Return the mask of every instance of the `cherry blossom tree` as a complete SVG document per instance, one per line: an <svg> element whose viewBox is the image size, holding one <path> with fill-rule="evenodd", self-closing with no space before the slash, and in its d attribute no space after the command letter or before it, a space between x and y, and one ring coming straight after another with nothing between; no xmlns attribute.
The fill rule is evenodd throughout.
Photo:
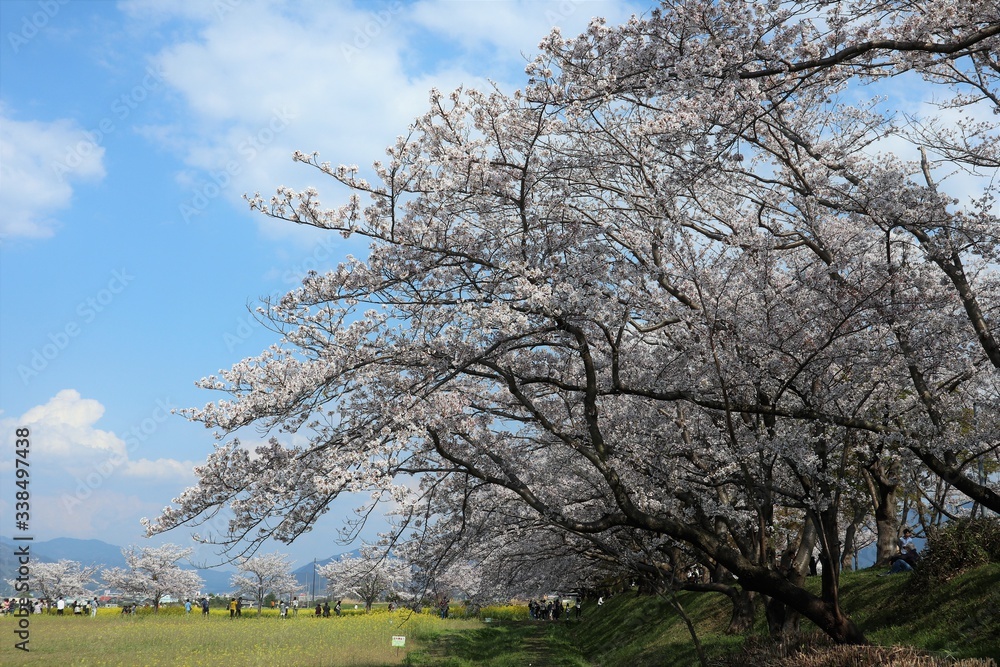
<svg viewBox="0 0 1000 667"><path fill-rule="evenodd" d="M394 514L399 532L409 533L409 539L397 543L394 554L412 566L414 596L419 600L428 596L464 599L468 609L515 599L534 599L555 591L566 591L599 586L602 582L622 576L623 572L633 573L621 556L624 552L613 534L584 537L556 529L529 508L493 486L477 484L467 477L452 476L440 481L432 493L427 494L428 504L423 507L438 519L428 522L410 513L411 507ZM463 504L468 508L463 512L455 512L450 509Z"/></svg>
<svg viewBox="0 0 1000 667"><path fill-rule="evenodd" d="M116 589L127 595L151 599L155 612L159 611L160 602L164 596L170 595L179 598L195 596L202 584L200 576L195 571L182 569L178 563L191 555L193 549L180 547L173 544L165 544L159 547L145 547L139 548L132 546L121 549L126 562L126 568L117 567L103 570L101 576L109 587Z"/></svg>
<svg viewBox="0 0 1000 667"><path fill-rule="evenodd" d="M370 612L373 604L388 595L405 591L409 581L407 565L394 558L361 558L349 556L343 556L338 559L317 568L319 575L328 580L327 588L331 595L338 598L349 597L363 601L366 612Z"/></svg>
<svg viewBox="0 0 1000 667"><path fill-rule="evenodd" d="M93 577L102 566L97 565L93 566L84 566L79 562L66 559L62 559L57 562L50 563L38 562L32 564L30 585L33 593L37 598L56 599L60 597L71 599L84 598L91 596L88 586L96 583ZM9 582L13 587L14 581Z"/></svg>
<svg viewBox="0 0 1000 667"><path fill-rule="evenodd" d="M996 458L1000 416L1000 287L997 207L1000 8L987 1L754 4L729 0L715 3L667 3L619 28L595 19L586 34L567 40L557 30L544 40L522 92L433 91L429 108L374 166L374 179L299 152L294 158L353 190L347 204L325 209L315 188L249 197L250 206L268 216L370 240L368 259L350 259L258 310L281 341L200 384L226 396L186 415L223 435L199 473L199 482L146 527L152 534L201 521L227 506L233 517L220 542L231 547L299 536L343 493L362 492L394 504L399 522L385 546L418 540L428 529L472 518L480 499L488 510L515 503L549 527L619 555L642 546L650 568L672 548L683 548L709 565L715 579L767 597L771 627L780 633L802 614L839 642L866 641L839 605L839 570L860 499L857 464L918 466L984 508L1000 511L996 480L972 473L985 457ZM904 115L878 97L887 84L929 91L941 110ZM804 588L808 559L817 549L824 567L819 595ZM271 431L269 444L249 452L236 437L245 426ZM876 490L886 512L895 503L890 489ZM291 432L309 439L304 447L285 443ZM435 541L442 564L448 541Z"/></svg>
<svg viewBox="0 0 1000 667"><path fill-rule="evenodd" d="M231 577L231 585L242 595L255 601L258 615L261 615L265 597L271 592L279 597L292 594L303 588L291 573L291 563L286 555L275 553L240 559L237 563L239 572Z"/></svg>

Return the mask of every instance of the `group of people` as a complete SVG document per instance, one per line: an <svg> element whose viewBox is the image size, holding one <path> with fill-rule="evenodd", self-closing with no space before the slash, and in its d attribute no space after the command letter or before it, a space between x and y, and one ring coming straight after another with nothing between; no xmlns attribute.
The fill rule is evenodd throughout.
<svg viewBox="0 0 1000 667"><path fill-rule="evenodd" d="M315 609L315 617L329 618L330 616L331 609L328 601L321 604L317 602ZM341 616L342 610L342 601L338 599L333 609L336 616Z"/></svg>
<svg viewBox="0 0 1000 667"><path fill-rule="evenodd" d="M569 601L563 602L556 600L541 600L537 602L533 600L528 602L529 616L535 620L550 620L557 621L563 618L568 620L575 610L575 618L580 620L582 611L582 604L580 599L576 597L575 604L571 604Z"/></svg>
<svg viewBox="0 0 1000 667"><path fill-rule="evenodd" d="M184 605L186 613L190 614L195 604L200 608L203 616L209 615L209 601L206 596L196 603L192 603L191 599L186 599Z"/></svg>
<svg viewBox="0 0 1000 667"><path fill-rule="evenodd" d="M279 617L286 618L290 615L297 616L300 604L297 596L289 602L284 600L272 601L271 608L279 610ZM230 613L230 618L242 617L243 603L242 598L232 597L229 602L227 607ZM315 617L329 618L331 614L331 608L328 601L323 603L317 603L314 611ZM207 615L209 611L209 602L207 598L203 598L200 602L203 615ZM341 616L342 610L342 601L338 600L332 609L336 616ZM187 613L191 612L192 603L187 599L185 606Z"/></svg>
<svg viewBox="0 0 1000 667"><path fill-rule="evenodd" d="M95 616L100 603L96 598L78 599L68 600L64 597L60 597L55 601L47 598L27 599L5 598L0 606L0 615L13 613L19 609L26 609L31 613L38 614L55 609L57 615Z"/></svg>
<svg viewBox="0 0 1000 667"><path fill-rule="evenodd" d="M230 618L238 617L242 617L242 606L243 608L242 598L233 597L230 601L228 607L230 615Z"/></svg>
<svg viewBox="0 0 1000 667"><path fill-rule="evenodd" d="M38 599L12 598L4 598L0 606L0 616L16 612L20 609L27 609L28 613L41 614L43 610L48 608L45 600Z"/></svg>
<svg viewBox="0 0 1000 667"><path fill-rule="evenodd" d="M293 616L297 616L299 607L298 597L295 597L293 601L290 603L283 600L279 601L277 605L279 609L279 614L281 618L287 618L290 609ZM272 600L272 608L275 604Z"/></svg>

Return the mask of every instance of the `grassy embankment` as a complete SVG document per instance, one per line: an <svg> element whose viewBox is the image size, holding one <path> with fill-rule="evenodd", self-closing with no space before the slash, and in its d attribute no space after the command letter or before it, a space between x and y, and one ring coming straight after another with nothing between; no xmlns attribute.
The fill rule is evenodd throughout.
<svg viewBox="0 0 1000 667"><path fill-rule="evenodd" d="M698 658L686 627L665 598L624 594L610 599L600 610L593 604L585 606L584 619L578 623L508 623L440 637L429 649L410 653L410 664L429 667L501 667L530 664L615 667L659 667L699 665ZM938 659L937 664L963 658L992 658L1000 661L1000 565L989 565L961 575L946 583L922 587L912 586L908 575L878 577L874 571L845 573L841 582L844 608L875 645L911 647ZM764 627L758 627L750 639L725 635L730 611L728 600L720 595L682 593L680 599L686 612L696 623L696 628L709 659L717 664L752 666L765 664L762 652L748 654L749 649L761 646ZM828 662L802 660L783 664L882 664L882 656L869 663L827 657ZM934 661L919 663L905 658L906 651L898 650L897 664L930 666ZM811 644L825 644L823 637L813 637ZM869 655L890 653L871 650ZM545 661L535 660L542 655L549 656Z"/></svg>

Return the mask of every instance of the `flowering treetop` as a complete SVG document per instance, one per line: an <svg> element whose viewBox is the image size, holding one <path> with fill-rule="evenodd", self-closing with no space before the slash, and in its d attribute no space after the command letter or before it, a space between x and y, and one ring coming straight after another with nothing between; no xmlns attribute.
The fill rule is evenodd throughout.
<svg viewBox="0 0 1000 667"><path fill-rule="evenodd" d="M147 527L152 534L200 520L227 505L233 516L223 543L296 538L342 493L363 491L394 503L401 523L389 540L406 540L409 527L468 516L477 501L492 512L514 501L550 526L593 541L625 528L679 541L738 574L742 583L791 605L841 641L862 639L837 606L835 568L824 568L824 596L813 596L776 567L768 542L778 514L794 512L815 524L824 559L839 563L839 502L854 491L845 463L858 457L907 456L985 507L1000 510L996 485L971 474L972 463L995 453L1000 357L997 341L1000 250L996 206L998 41L1000 12L994 3L956 3L663 3L662 7L617 29L595 20L586 34L567 41L556 30L543 43L523 92L432 91L430 107L374 166L375 179L299 152L294 158L353 189L347 204L326 209L314 189L248 197L252 208L274 217L371 240L368 258L351 258L258 310L281 341L200 384L226 396L186 415L222 432L223 440L198 473L200 481ZM965 113L959 123L893 114L868 86L891 77L929 87L946 113ZM249 425L273 432L271 443L249 453L232 434ZM948 189L960 171L977 176L975 192ZM284 433L304 434L309 444L295 448L281 443Z"/></svg>

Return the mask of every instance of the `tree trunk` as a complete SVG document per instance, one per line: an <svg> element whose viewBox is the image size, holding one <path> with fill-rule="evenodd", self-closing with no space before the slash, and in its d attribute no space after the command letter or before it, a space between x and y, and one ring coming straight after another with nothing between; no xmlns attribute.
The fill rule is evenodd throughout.
<svg viewBox="0 0 1000 667"><path fill-rule="evenodd" d="M852 570L854 547L854 541L856 537L857 529L857 523L853 522L848 525L845 534L844 545L844 549L841 555L840 567L842 571Z"/></svg>
<svg viewBox="0 0 1000 667"><path fill-rule="evenodd" d="M743 634L752 630L754 623L756 612L756 593L739 587L731 598L733 607L731 619L726 631L727 634Z"/></svg>
<svg viewBox="0 0 1000 667"><path fill-rule="evenodd" d="M686 542L736 575L742 587L776 599L789 606L810 620L837 643L868 644L865 636L839 608L835 586L831 587L824 581L823 597L819 597L808 591L801 585L789 580L785 573L780 572L772 565L760 565L752 561L717 534L696 524L671 517L655 517L635 511L635 507L629 507L634 525ZM835 577L832 582L836 583L836 564L824 562L825 575ZM834 543L834 552L839 554L839 550ZM836 530L835 520L831 527ZM829 546L823 545L826 552Z"/></svg>
<svg viewBox="0 0 1000 667"><path fill-rule="evenodd" d="M895 461L886 466L880 459L866 469L871 483L870 488L873 495L872 499L873 503L877 534L875 566L882 566L888 564L889 558L896 554L897 549L898 527L896 494L899 487L899 463Z"/></svg>
<svg viewBox="0 0 1000 667"><path fill-rule="evenodd" d="M850 504L854 509L854 515L845 532L843 551L841 558L841 571L855 569L857 551L855 543L858 526L863 523L868 514L868 509L864 506L858 506L853 503Z"/></svg>
<svg viewBox="0 0 1000 667"><path fill-rule="evenodd" d="M681 590L704 592L718 592L730 598L733 606L731 619L726 634L742 634L751 630L754 623L756 612L756 593L741 586L733 586L716 582L703 583L699 582L690 582L680 586Z"/></svg>
<svg viewBox="0 0 1000 667"><path fill-rule="evenodd" d="M810 569L810 559L817 540L817 534L814 522L806 519L800 532L797 546L793 550L791 544L782 554L781 561L778 566L779 571L784 574L789 582L796 586L802 586ZM774 598L768 598L764 608L771 637L778 640L794 637L799 631L801 614Z"/></svg>

